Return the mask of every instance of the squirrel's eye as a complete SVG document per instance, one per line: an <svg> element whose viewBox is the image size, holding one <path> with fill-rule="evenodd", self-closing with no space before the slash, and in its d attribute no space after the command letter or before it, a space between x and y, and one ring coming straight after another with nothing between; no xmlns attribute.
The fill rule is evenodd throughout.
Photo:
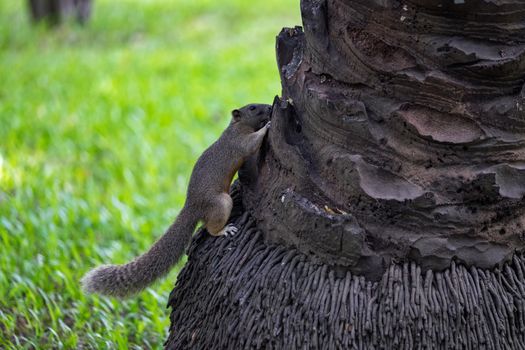
<svg viewBox="0 0 525 350"><path fill-rule="evenodd" d="M250 106L249 109L251 111L255 110L257 108L254 106Z"/></svg>

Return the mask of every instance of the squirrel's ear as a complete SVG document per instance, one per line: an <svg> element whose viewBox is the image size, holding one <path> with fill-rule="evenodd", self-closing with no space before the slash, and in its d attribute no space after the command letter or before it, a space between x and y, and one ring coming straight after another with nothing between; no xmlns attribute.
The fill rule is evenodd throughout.
<svg viewBox="0 0 525 350"><path fill-rule="evenodd" d="M237 109L236 109L232 111L232 116L235 120L239 120L241 116L241 112Z"/></svg>

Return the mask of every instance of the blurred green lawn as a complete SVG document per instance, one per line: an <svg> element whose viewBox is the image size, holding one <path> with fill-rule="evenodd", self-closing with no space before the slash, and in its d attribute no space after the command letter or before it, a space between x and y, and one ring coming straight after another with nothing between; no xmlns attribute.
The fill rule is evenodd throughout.
<svg viewBox="0 0 525 350"><path fill-rule="evenodd" d="M160 349L167 333L169 311L164 308L178 271L173 271L165 281L126 301L82 295L78 281L84 272L100 263L123 263L148 248L170 223L182 206L192 165L204 148L216 139L229 120L229 111L250 102L270 103L281 90L275 62L274 39L282 27L300 23L298 0L270 0L258 1L234 0L128 0L124 1L96 0L92 20L85 28L70 23L52 31L29 25L24 1L0 1L0 349Z"/></svg>

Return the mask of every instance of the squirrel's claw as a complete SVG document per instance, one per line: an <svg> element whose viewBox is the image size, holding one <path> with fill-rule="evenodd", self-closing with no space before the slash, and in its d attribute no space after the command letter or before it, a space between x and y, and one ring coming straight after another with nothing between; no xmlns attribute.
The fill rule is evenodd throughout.
<svg viewBox="0 0 525 350"><path fill-rule="evenodd" d="M237 229L233 224L230 224L226 226L220 231L216 234L213 236L231 236L235 235L238 231L238 227Z"/></svg>
<svg viewBox="0 0 525 350"><path fill-rule="evenodd" d="M230 225L225 226L222 231L221 231L223 235L228 236L233 236L238 232L238 228L237 228L232 224L228 224Z"/></svg>

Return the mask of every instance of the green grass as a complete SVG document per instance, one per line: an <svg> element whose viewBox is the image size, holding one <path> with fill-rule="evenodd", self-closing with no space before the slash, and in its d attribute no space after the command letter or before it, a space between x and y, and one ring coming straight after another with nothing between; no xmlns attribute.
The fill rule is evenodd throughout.
<svg viewBox="0 0 525 350"><path fill-rule="evenodd" d="M25 1L0 1L0 349L160 349L167 333L169 311L164 307L181 264L163 281L134 298L125 301L82 294L78 281L87 270L101 263L123 263L146 249L167 227L182 206L192 165L204 148L216 139L229 120L229 111L250 102L270 103L281 90L275 62L274 39L282 27L300 23L298 0L270 0L249 2L244 0L158 0L96 1L92 21L84 28L70 23L53 30L31 26L26 15Z"/></svg>

